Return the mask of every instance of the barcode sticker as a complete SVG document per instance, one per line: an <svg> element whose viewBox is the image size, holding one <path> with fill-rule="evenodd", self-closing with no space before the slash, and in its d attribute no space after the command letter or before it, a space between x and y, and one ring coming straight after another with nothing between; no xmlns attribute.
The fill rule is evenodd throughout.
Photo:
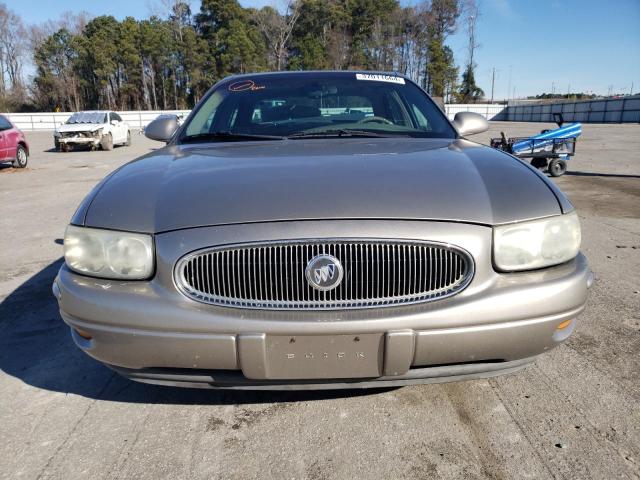
<svg viewBox="0 0 640 480"><path fill-rule="evenodd" d="M366 74L358 73L356 76L356 80L376 81L393 83L405 85L405 80L401 77L392 75L376 74Z"/></svg>

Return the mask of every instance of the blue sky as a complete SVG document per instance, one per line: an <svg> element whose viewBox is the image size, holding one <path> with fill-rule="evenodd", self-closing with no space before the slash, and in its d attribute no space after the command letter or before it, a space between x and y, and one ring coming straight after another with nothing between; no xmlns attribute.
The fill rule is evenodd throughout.
<svg viewBox="0 0 640 480"><path fill-rule="evenodd" d="M511 84L511 95L522 96L552 91L566 92L570 85L571 91L591 91L605 95L611 86L614 92L629 92L633 81L635 92L640 92L640 0L612 0L605 2L598 0L479 0L481 12L477 30L478 41L481 45L476 55L477 60L476 81L489 97L491 92L491 71L496 67L495 98L506 98ZM8 7L22 16L26 24L39 23L58 18L61 11L87 11L92 15L110 14L120 18L127 16L147 17L160 0L114 0L90 2L83 0L4 0ZM464 64L467 55L465 34L462 28L447 41L453 49L456 60L460 65ZM259 6L281 3L273 0L239 0L245 6ZM403 5L415 4L417 0L400 0ZM199 0L191 0L193 9L198 10Z"/></svg>

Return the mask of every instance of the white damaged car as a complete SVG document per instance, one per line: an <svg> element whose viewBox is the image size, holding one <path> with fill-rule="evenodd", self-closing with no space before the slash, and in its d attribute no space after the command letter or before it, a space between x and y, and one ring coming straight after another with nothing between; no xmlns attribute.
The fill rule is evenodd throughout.
<svg viewBox="0 0 640 480"><path fill-rule="evenodd" d="M104 150L112 150L115 145L131 145L130 127L117 113L108 111L85 111L75 113L63 124L54 131L54 144L56 149L60 151L67 151L77 146L88 146L92 151L100 148Z"/></svg>

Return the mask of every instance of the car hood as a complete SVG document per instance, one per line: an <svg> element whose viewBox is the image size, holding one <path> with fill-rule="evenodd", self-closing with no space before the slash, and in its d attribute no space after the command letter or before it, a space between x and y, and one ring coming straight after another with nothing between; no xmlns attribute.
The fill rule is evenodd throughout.
<svg viewBox="0 0 640 480"><path fill-rule="evenodd" d="M77 124L64 124L58 127L57 131L61 133L82 132L88 132L86 131L92 132L105 127L105 124L87 123L81 123Z"/></svg>
<svg viewBox="0 0 640 480"><path fill-rule="evenodd" d="M464 140L422 139L389 139L349 138L206 144L166 147L121 167L96 188L74 217L74 223L96 227L154 233L177 229L238 223L314 219L416 219L467 222L492 225L548 216L562 213L559 202L548 180L520 161L499 151Z"/></svg>

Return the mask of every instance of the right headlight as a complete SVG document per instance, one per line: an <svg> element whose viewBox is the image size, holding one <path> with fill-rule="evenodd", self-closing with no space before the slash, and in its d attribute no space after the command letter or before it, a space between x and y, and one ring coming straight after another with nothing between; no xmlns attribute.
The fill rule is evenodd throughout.
<svg viewBox="0 0 640 480"><path fill-rule="evenodd" d="M153 245L152 236L145 234L99 229L69 225L65 233L64 244L64 255L67 266L73 271L94 277L129 280L147 279L152 275L154 266Z"/></svg>
<svg viewBox="0 0 640 480"><path fill-rule="evenodd" d="M576 257L579 251L581 240L581 231L578 217L576 213L571 213L537 220L505 225L494 227L493 237L493 253L495 266L502 271L515 271L537 269L563 263Z"/></svg>

